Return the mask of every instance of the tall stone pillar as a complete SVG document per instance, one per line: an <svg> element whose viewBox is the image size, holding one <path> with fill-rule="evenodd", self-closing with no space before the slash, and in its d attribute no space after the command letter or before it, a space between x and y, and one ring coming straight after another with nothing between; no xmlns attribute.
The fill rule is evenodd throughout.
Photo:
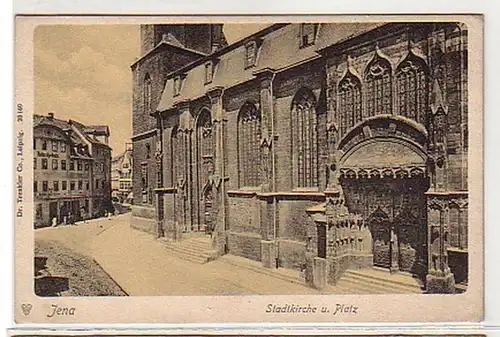
<svg viewBox="0 0 500 337"><path fill-rule="evenodd" d="M273 159L274 153L273 144L276 133L274 129L274 110L273 87L273 81L275 74L273 70L266 68L254 74L260 83L260 109L262 125L261 153L262 155L262 188L264 192L275 191L274 177L274 170Z"/></svg>
<svg viewBox="0 0 500 337"><path fill-rule="evenodd" d="M276 164L275 143L277 140L277 134L275 130L274 102L273 91L273 80L275 76L275 70L266 68L254 73L260 84L260 109L262 125L261 152L261 162L262 168L261 172L262 192L276 192ZM265 234L261 241L261 257L263 266L269 268L276 268L278 264L277 220L277 204L276 197L272 195L273 201L271 205L267 199L262 201L260 209L261 213L261 224L262 232Z"/></svg>
<svg viewBox="0 0 500 337"><path fill-rule="evenodd" d="M163 119L159 112L156 116L157 123L156 136L157 141L156 148L155 156L157 177L156 182L156 218L157 224L156 233L158 238L165 236L164 225L164 198L162 189L163 189L164 176L163 167L163 157L164 153L163 148Z"/></svg>
<svg viewBox="0 0 500 337"><path fill-rule="evenodd" d="M206 95L210 100L212 109L212 117L215 149L214 174L209 178L212 185L212 189L214 204L218 206L215 212L214 226L212 234L212 247L220 253L218 254L224 254L227 250L226 215L226 203L225 180L226 182L225 151L224 136L226 123L222 101L224 89L223 87L214 87L209 90Z"/></svg>
<svg viewBox="0 0 500 337"><path fill-rule="evenodd" d="M183 171L182 173L183 181L179 182L178 191L178 198L181 198L180 203L183 205L182 210L183 214L182 219L182 224L177 230L178 236L180 236L184 230L190 231L193 225L192 221L193 217L192 215L193 193L195 186L193 186L191 164L192 160L191 137L193 129L194 119L190 111L190 100L184 100L177 103L176 108L180 114L179 129L182 134L182 146L184 153L182 155L183 164L182 165Z"/></svg>
<svg viewBox="0 0 500 337"><path fill-rule="evenodd" d="M448 202L446 193L432 192L427 192L428 222L428 245L429 249L428 256L428 273L426 279L427 292L432 293L453 293L455 290L455 281L448 264L448 258L447 251L448 245L447 241L448 233Z"/></svg>
<svg viewBox="0 0 500 337"><path fill-rule="evenodd" d="M447 145L447 116L448 108L439 79L445 76L440 71L436 71L431 93L431 113L429 127L428 169L430 174L430 187L427 193L428 249L428 273L426 279L427 292L432 293L453 293L455 290L455 283L454 276L449 267L447 254L448 248L449 225L448 212L448 195L449 197L447 176L448 160L446 151Z"/></svg>

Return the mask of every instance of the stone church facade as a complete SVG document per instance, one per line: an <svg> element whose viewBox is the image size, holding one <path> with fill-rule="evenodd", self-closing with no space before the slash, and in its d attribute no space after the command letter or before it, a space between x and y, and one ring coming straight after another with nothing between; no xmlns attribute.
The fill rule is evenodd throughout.
<svg viewBox="0 0 500 337"><path fill-rule="evenodd" d="M141 27L142 56L132 67L134 81L133 114L134 195L133 226L177 241L196 232L211 232L214 249L221 255L228 253L259 261L266 267L304 270L307 283L318 288L336 283L348 268L375 267L419 276L428 292L455 292L456 285L467 286L467 148L467 28L462 23L397 23L275 24L228 46L221 25L147 25Z"/></svg>

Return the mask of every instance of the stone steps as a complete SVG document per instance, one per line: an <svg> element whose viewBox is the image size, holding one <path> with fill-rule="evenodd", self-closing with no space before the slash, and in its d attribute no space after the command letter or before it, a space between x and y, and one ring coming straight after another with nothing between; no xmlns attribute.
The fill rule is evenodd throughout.
<svg viewBox="0 0 500 337"><path fill-rule="evenodd" d="M393 293L397 294L410 293L422 293L419 283L409 275L397 274L390 274L389 272L368 268L362 269L350 269L345 271L335 288L343 292L347 292L363 294L389 294Z"/></svg>
<svg viewBox="0 0 500 337"><path fill-rule="evenodd" d="M173 242L166 242L165 246L169 253L176 257L195 263L199 264L203 264L208 262L214 260L216 256L216 252L211 249L211 241L209 237L190 237L192 238L187 238L181 241Z"/></svg>
<svg viewBox="0 0 500 337"><path fill-rule="evenodd" d="M261 262L254 261L249 259L233 255L223 255L220 260L233 266L247 269L253 271L257 273L266 275L295 284L305 285L305 281L300 272L291 269L281 268L276 269L272 268L266 268L262 266Z"/></svg>

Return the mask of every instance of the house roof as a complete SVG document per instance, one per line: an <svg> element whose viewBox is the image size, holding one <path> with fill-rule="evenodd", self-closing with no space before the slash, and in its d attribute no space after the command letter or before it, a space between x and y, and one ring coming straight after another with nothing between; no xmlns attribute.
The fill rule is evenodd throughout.
<svg viewBox="0 0 500 337"><path fill-rule="evenodd" d="M88 133L92 133L98 135L104 135L109 136L109 127L105 125L88 125L84 127L85 132Z"/></svg>
<svg viewBox="0 0 500 337"><path fill-rule="evenodd" d="M315 44L316 50L321 50L336 44L338 44L360 35L367 32L383 26L387 24L387 22L351 22L353 23L337 24L324 24L320 25L320 27L317 40Z"/></svg>
<svg viewBox="0 0 500 337"><path fill-rule="evenodd" d="M320 57L318 51L325 48L347 40L353 37L385 25L385 22L371 23L347 22L349 23L327 23L319 25L314 45L306 47L301 46L300 32L301 24L276 24L268 26L262 30L213 53L197 60L169 74L159 103L156 110L160 112L172 109L176 103L199 98L205 95L207 91L215 87L232 87L244 82L250 81L255 78L254 73L267 68L277 72ZM245 47L247 43L254 40L261 42L257 55L255 67L245 68ZM205 64L209 61L214 61L214 75L211 83L205 86ZM183 78L180 95L174 96L174 78L181 73Z"/></svg>
<svg viewBox="0 0 500 337"><path fill-rule="evenodd" d="M192 54L202 57L206 56L207 54L201 52L184 46L170 33L163 35L162 39L155 47L145 54L136 60L131 66L131 68L135 67L136 65L152 55L161 51L167 48L173 48Z"/></svg>
<svg viewBox="0 0 500 337"><path fill-rule="evenodd" d="M67 135L72 142L77 145L85 145L86 141L91 143L96 144L107 146L106 144L98 140L94 135L98 135L103 134L109 135L109 130L108 126L102 125L93 125L87 126L79 122L72 120L67 121L48 116L38 115L33 115L33 127L44 126L52 126L57 128ZM79 135L77 132L67 132L72 131L72 127L76 128L80 131Z"/></svg>

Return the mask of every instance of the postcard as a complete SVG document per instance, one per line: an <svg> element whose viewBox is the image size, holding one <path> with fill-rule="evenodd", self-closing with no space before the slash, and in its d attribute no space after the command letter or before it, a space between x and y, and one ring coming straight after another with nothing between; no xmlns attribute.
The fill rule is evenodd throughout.
<svg viewBox="0 0 500 337"><path fill-rule="evenodd" d="M24 16L16 17L15 74L15 264L16 288L15 319L19 323L355 323L483 321L483 310L483 18L479 15L333 15L321 16Z"/></svg>

